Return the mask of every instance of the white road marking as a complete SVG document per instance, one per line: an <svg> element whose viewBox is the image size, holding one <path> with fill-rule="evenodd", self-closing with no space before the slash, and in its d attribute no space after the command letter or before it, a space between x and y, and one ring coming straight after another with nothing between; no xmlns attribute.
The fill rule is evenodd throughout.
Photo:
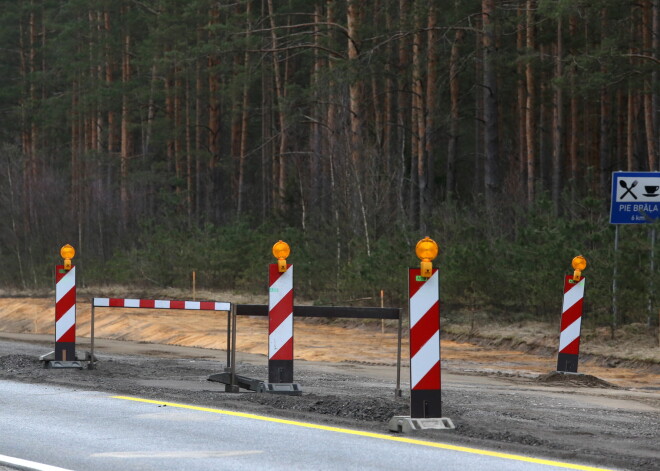
<svg viewBox="0 0 660 471"><path fill-rule="evenodd" d="M0 455L0 464L4 464L10 466L14 466L24 470L45 471L72 471L67 469L31 461L18 458L11 457L4 455Z"/></svg>
<svg viewBox="0 0 660 471"><path fill-rule="evenodd" d="M235 451L158 451L152 452L148 451L138 452L133 452L129 451L125 452L112 452L96 453L89 456L99 458L143 459L146 458L181 458L185 459L204 458L215 458L235 456L259 454L264 452L260 450L245 450L243 451L237 450Z"/></svg>

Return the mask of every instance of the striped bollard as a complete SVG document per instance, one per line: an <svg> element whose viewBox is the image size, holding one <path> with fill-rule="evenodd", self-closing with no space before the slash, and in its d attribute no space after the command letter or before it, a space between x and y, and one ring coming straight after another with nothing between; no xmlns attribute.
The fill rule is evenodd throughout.
<svg viewBox="0 0 660 471"><path fill-rule="evenodd" d="M268 383L293 383L293 268L292 264L286 264L286 270L281 273L278 264L269 264L269 338L268 361Z"/></svg>
<svg viewBox="0 0 660 471"><path fill-rule="evenodd" d="M55 350L38 358L43 361L46 368L83 368L82 362L77 359L75 343L76 339L76 271L72 263L76 250L68 244L61 248L60 254L64 260L63 265L56 265L55 276Z"/></svg>
<svg viewBox="0 0 660 471"><path fill-rule="evenodd" d="M439 284L438 269L433 269L430 278L422 277L419 269L409 269L409 302L410 324L410 356L411 418L442 418L441 405L440 329L439 300Z"/></svg>
<svg viewBox="0 0 660 471"><path fill-rule="evenodd" d="M586 266L586 260L581 256L573 258L574 275L565 276L563 306L561 321L558 358L557 363L557 371L562 372L566 372L577 373L578 365L581 324L585 283L585 279L581 276L581 272Z"/></svg>
<svg viewBox="0 0 660 471"><path fill-rule="evenodd" d="M432 261L438 256L438 245L431 238L427 237L418 242L415 248L416 255L421 260L420 267L408 269L410 344L410 416L394 416L388 423L389 431L404 433L427 429L455 429L452 419L442 417L440 343L439 281L439 270L432 267Z"/></svg>
<svg viewBox="0 0 660 471"><path fill-rule="evenodd" d="M76 279L75 266L71 266L69 270L63 265L56 265L56 291L55 318L55 361L76 361L76 355L75 348L76 334Z"/></svg>

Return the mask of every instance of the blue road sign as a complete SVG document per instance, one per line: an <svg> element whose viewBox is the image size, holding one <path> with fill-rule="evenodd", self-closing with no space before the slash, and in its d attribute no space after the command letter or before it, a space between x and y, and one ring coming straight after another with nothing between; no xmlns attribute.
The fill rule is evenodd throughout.
<svg viewBox="0 0 660 471"><path fill-rule="evenodd" d="M660 172L613 172L610 224L637 224L650 223L660 217Z"/></svg>

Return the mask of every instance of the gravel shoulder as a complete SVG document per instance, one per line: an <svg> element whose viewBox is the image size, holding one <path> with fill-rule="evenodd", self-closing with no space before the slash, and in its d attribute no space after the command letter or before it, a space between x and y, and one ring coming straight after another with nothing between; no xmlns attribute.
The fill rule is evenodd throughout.
<svg viewBox="0 0 660 471"><path fill-rule="evenodd" d="M448 366L443 359L443 415L452 419L456 430L418 432L413 437L424 439L618 469L660 470L660 387L624 388L594 376L522 375L499 370L475 370L472 363L463 365L455 360ZM207 381L208 375L224 371L226 353L221 350L99 339L96 344L99 361L95 370L44 369L37 357L52 350L52 336L0 333L0 379L47 384L219 408L244 411L386 433L387 423L393 415L409 415L407 368L402 371L402 397L395 397L396 370L392 365L338 362L295 361L295 380L303 388L303 395L298 397L242 392L236 394L226 393L222 384ZM238 353L237 373L262 380L267 377L267 360L262 354Z"/></svg>

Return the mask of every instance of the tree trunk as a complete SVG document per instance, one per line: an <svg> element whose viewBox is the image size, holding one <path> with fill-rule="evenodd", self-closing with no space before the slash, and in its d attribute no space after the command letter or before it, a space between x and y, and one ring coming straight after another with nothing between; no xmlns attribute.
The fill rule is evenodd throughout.
<svg viewBox="0 0 660 471"><path fill-rule="evenodd" d="M280 63L276 53L272 53L272 58L275 80L275 87L277 102L277 111L279 126L280 137L279 142L279 151L276 160L275 170L278 177L274 197L274 206L278 211L283 212L284 210L286 171L286 162L285 155L288 143L287 137L288 133L285 114L284 103L284 80L281 74L280 67ZM274 14L273 1L267 0L269 20L270 19L272 47L273 51L278 49L278 41Z"/></svg>
<svg viewBox="0 0 660 471"><path fill-rule="evenodd" d="M397 97L397 120L396 118L397 133L396 152L398 156L397 175L397 194L399 210L401 214L409 214L404 207L405 202L407 198L407 193L405 184L406 178L406 160L408 119L409 87L408 89L409 79L408 73L409 67L409 56L407 36L403 36L398 41L398 68L396 76L398 96ZM409 0L399 0L399 27L401 31L405 31L408 27L407 22L407 17L410 6Z"/></svg>
<svg viewBox="0 0 660 471"><path fill-rule="evenodd" d="M535 198L536 163L535 146L535 134L536 130L535 113L535 87L533 65L532 59L528 59L526 65L525 71L526 81L526 123L527 175L527 189L528 203L531 207ZM528 55L533 53L535 47L534 26L534 16L535 0L527 0L526 7L526 47Z"/></svg>
<svg viewBox="0 0 660 471"><path fill-rule="evenodd" d="M424 104L423 99L422 55L421 8L418 0L415 5L415 32L413 37L412 54L412 95L411 100L412 124L412 137L411 168L415 168L415 178L411 180L411 216L414 224L422 233L422 219L424 194L426 189L426 171L424 146L425 136Z"/></svg>
<svg viewBox="0 0 660 471"><path fill-rule="evenodd" d="M611 170L610 157L610 141L609 137L610 121L610 94L606 86L602 86L600 93L600 136L599 149L600 191L604 194L608 194L609 183ZM601 44L605 43L608 32L607 11L604 7L600 12L601 18ZM601 71L605 76L608 72L604 63L601 67Z"/></svg>
<svg viewBox="0 0 660 471"><path fill-rule="evenodd" d="M644 82L644 116L646 140L647 160L648 171L654 171L658 169L658 161L656 143L656 129L654 125L654 96L652 92L652 77L647 76ZM651 0L644 0L643 4L642 19L642 29L644 54L652 57L655 52L653 48L653 10Z"/></svg>
<svg viewBox="0 0 660 471"><path fill-rule="evenodd" d="M129 109L129 98L127 90L131 77L130 49L131 43L131 35L126 25L122 40L122 82L123 86L122 99L121 126L120 167L120 195L122 219L122 225L125 226L128 221L128 209L129 205L128 196L128 166L131 150L130 122ZM122 10L125 16L128 12L130 7L126 7Z"/></svg>
<svg viewBox="0 0 660 471"><path fill-rule="evenodd" d="M577 198L578 162L578 99L576 85L576 65L574 64L570 70L570 90L571 95L570 102L570 136L569 149L571 174L570 176L572 201ZM574 37L577 33L577 17L571 16L569 20L569 36ZM570 53L575 54L576 50L571 50Z"/></svg>
<svg viewBox="0 0 660 471"><path fill-rule="evenodd" d="M362 141L362 121L361 96L362 82L359 78L359 51L358 46L359 42L358 29L359 31L360 0L348 0L347 11L347 32L348 36L347 41L348 58L352 65L350 69L353 76L349 83L349 107L350 133L350 152L353 163L360 170L361 139Z"/></svg>
<svg viewBox="0 0 660 471"><path fill-rule="evenodd" d="M485 158L484 150L484 107L485 87L482 83L482 87L475 87L475 93L474 100L475 104L474 113L474 154L472 182L473 187L472 192L477 198L481 198L485 192L484 186L485 182L483 175L484 162ZM483 42L483 32L481 16L475 18L476 27L474 48L476 60L474 61L475 67L474 73L477 80L482 79L483 83L483 65L484 61Z"/></svg>
<svg viewBox="0 0 660 471"><path fill-rule="evenodd" d="M428 227L431 220L430 208L434 190L433 186L435 162L435 132L438 101L438 50L437 43L438 39L437 26L437 7L431 2L428 7L427 38L427 50L426 54L427 60L426 87L426 104L424 140L425 146L424 151L426 163L426 184L423 192L420 196L421 200L421 216L423 224L420 230L425 234L432 228Z"/></svg>
<svg viewBox="0 0 660 471"><path fill-rule="evenodd" d="M627 171L631 171L635 170L634 154L635 146L635 135L634 131L636 118L636 100L635 94L631 88L628 93L627 108L627 117L626 140L626 155Z"/></svg>
<svg viewBox="0 0 660 471"><path fill-rule="evenodd" d="M526 174L527 170L526 165L527 160L526 121L526 97L525 68L522 60L518 58L517 65L517 101L518 123L518 148L519 166L518 171L520 179L520 188L526 188ZM519 55L525 55L525 19L522 8L519 6L517 10L517 50Z"/></svg>
<svg viewBox="0 0 660 471"><path fill-rule="evenodd" d="M107 89L113 89L114 77L114 70L110 46L110 36L111 32L110 13L106 10L103 14L104 19L105 47L105 79ZM114 105L110 103L107 115L107 149L108 153L114 153L116 150L116 120L115 111L112 109Z"/></svg>
<svg viewBox="0 0 660 471"><path fill-rule="evenodd" d="M497 79L494 62L495 26L495 0L482 0L483 48L483 92L484 146L485 159L484 164L484 177L486 204L490 209L494 208L496 196L499 192L499 153L498 132Z"/></svg>
<svg viewBox="0 0 660 471"><path fill-rule="evenodd" d="M243 204L245 189L244 177L247 152L248 124L249 88L250 78L248 75L250 64L250 55L246 49L243 60L243 67L245 76L242 93L242 102L240 140L238 163L237 194L237 216L241 217L243 210ZM249 42L251 25L251 3L248 1L246 5L246 14L248 25L248 29L246 33L246 41Z"/></svg>
<svg viewBox="0 0 660 471"><path fill-rule="evenodd" d="M562 85L555 82L553 98L553 114L552 139L553 143L552 166L552 176L551 189L554 212L555 216L558 216L560 211L561 176L563 148L562 142L563 136L563 92ZM561 80L563 76L563 42L562 19L560 16L557 21L556 42L555 67L555 80Z"/></svg>
<svg viewBox="0 0 660 471"><path fill-rule="evenodd" d="M454 198L456 174L456 163L457 159L460 128L460 111L459 104L460 84L458 74L459 70L458 65L461 44L465 34L464 30L455 30L453 45L451 49L449 67L450 103L450 124L448 145L447 158L446 197L447 201L451 201Z"/></svg>

